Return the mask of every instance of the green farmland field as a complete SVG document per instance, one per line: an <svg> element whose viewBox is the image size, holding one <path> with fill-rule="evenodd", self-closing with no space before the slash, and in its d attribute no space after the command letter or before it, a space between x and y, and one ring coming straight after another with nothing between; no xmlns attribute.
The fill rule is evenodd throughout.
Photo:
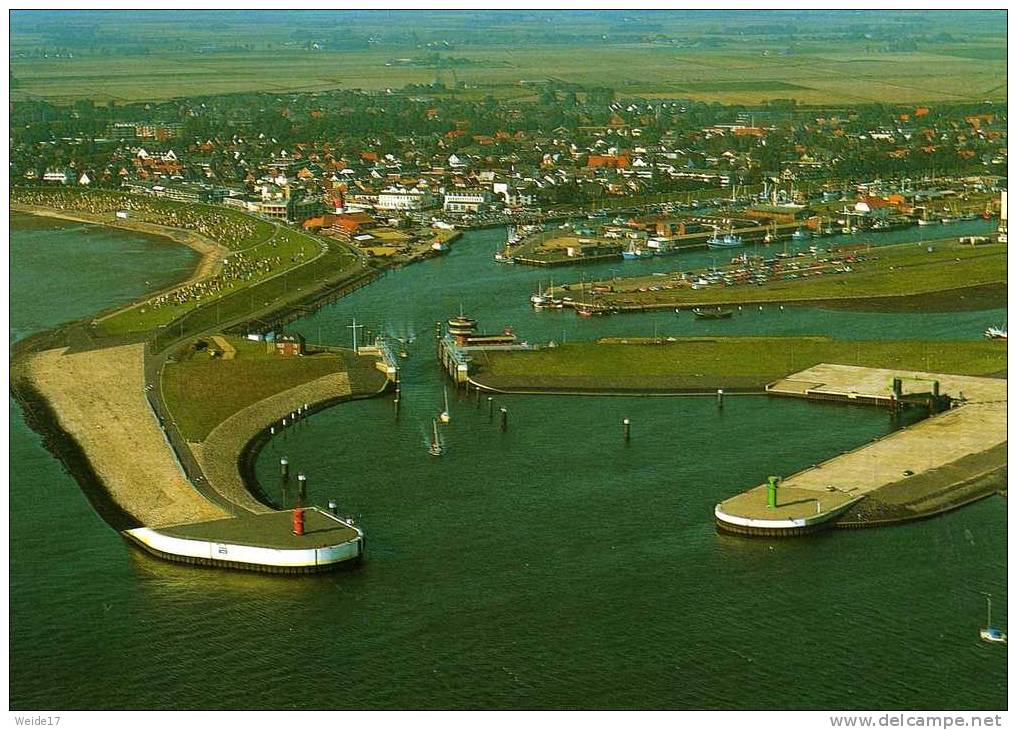
<svg viewBox="0 0 1017 730"><path fill-rule="evenodd" d="M619 25L617 18L533 13L525 17L493 13L360 14L354 28L365 41L360 47L339 48L325 40L316 48L310 42L321 37L350 39L341 16L287 16L287 34L277 24L249 21L242 16L220 13L208 23L184 25L165 14L131 14L116 22L113 16L97 16L84 28L114 48L128 39L146 52L142 57L121 53L75 57L39 54L52 46L33 24L34 16L15 13L11 38L12 99L41 98L58 102L87 99L122 102L241 92L310 92L337 89L399 89L408 84L450 83L447 72L427 63L420 39L449 42L464 95L536 98L533 82L554 79L560 82L612 87L622 97L672 96L725 103L757 103L775 98L794 98L801 104L881 102L902 104L1006 99L1006 19L1004 13L896 13L864 20L845 13L728 13L722 19L710 14L644 15L639 22ZM63 28L53 19L44 27L53 35L73 33L73 22ZM899 35L916 38L909 51L892 45Z"/></svg>

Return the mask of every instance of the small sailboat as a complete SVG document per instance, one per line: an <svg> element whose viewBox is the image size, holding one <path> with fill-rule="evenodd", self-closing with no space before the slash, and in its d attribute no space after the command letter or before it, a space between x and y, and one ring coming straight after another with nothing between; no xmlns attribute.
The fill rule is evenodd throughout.
<svg viewBox="0 0 1017 730"><path fill-rule="evenodd" d="M447 386L444 390L444 409L439 415L439 419L442 424L447 424L451 421L449 409L447 390Z"/></svg>
<svg viewBox="0 0 1017 730"><path fill-rule="evenodd" d="M433 434L428 449L428 453L433 456L442 456L445 452L446 448L440 436L438 429L438 423L437 419L433 419Z"/></svg>
<svg viewBox="0 0 1017 730"><path fill-rule="evenodd" d="M992 626L991 611L991 594L985 594L987 602L987 618L986 627L980 630L979 635L982 640L989 643L1007 643L1007 635L999 629Z"/></svg>
<svg viewBox="0 0 1017 730"><path fill-rule="evenodd" d="M536 307L540 307L546 304L547 298L541 287L542 286L538 283L537 291L531 295L530 300L531 304Z"/></svg>

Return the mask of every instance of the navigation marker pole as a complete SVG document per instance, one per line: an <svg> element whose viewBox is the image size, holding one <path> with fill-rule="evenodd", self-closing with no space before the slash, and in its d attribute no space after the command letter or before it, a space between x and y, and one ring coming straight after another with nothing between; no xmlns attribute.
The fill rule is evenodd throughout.
<svg viewBox="0 0 1017 730"><path fill-rule="evenodd" d="M352 338L353 350L356 355L358 353L357 338L357 329L363 329L365 325L358 325L354 316L352 321L352 325L349 325L346 327L352 330Z"/></svg>

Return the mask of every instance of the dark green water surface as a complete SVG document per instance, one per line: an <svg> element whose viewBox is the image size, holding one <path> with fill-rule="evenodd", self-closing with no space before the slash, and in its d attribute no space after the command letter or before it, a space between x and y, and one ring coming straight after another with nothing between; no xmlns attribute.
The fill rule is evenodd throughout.
<svg viewBox="0 0 1017 730"><path fill-rule="evenodd" d="M150 292L170 285L185 278L193 271L199 256L190 249L163 238L95 225L13 214L9 253L10 267L11 341L69 320L95 314L108 307L126 304Z"/></svg>
<svg viewBox="0 0 1017 730"><path fill-rule="evenodd" d="M580 320L570 313L531 311L526 297L549 272L494 264L490 258L504 230L468 232L448 256L392 272L373 285L293 325L311 340L347 344L351 318L409 340L401 418L395 421L390 397L350 403L316 414L263 449L256 468L266 490L285 502L276 472L280 455L308 474L312 501L334 499L367 530L367 557L358 568L315 577L275 577L178 566L139 554L96 517L80 492L11 405L11 706L18 708L888 708L1005 708L1006 649L977 641L985 610L979 590L991 591L1005 629L1006 509L995 497L937 519L881 530L834 532L796 541L749 540L716 534L712 520L713 504L774 474L790 473L888 432L891 424L881 409L730 396L721 411L710 398L505 396L495 404L510 410L507 434L470 400L452 395L447 456L436 460L424 451L431 417L440 409L442 380L433 356L433 323L464 306L488 330L511 324L524 340L589 339L610 334L771 333L804 332L848 337L978 337L1003 311L900 315L797 309L744 313L724 325L659 313ZM20 335L141 293L150 270L108 271L85 299L69 295L80 279L61 250L53 258L12 256L12 330ZM143 244L93 233L96 258ZM20 292L39 278L51 278L54 294L46 303ZM189 266L167 245L160 267ZM668 269L661 260L628 264L627 271ZM633 440L622 442L620 421L633 419ZM11 250L22 250L26 233L15 230ZM585 271L604 276L608 266Z"/></svg>

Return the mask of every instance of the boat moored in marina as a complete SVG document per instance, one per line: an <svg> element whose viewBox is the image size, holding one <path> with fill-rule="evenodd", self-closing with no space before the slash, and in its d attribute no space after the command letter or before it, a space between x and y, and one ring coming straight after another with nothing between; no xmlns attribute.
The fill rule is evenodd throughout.
<svg viewBox="0 0 1017 730"><path fill-rule="evenodd" d="M733 248L741 246L743 242L742 238L733 234L730 230L721 237L716 227L714 233L706 242L708 248L713 249Z"/></svg>
<svg viewBox="0 0 1017 730"><path fill-rule="evenodd" d="M634 242L632 242L627 249L621 252L622 258L626 260L635 260L643 257L652 255L652 252L645 252L640 248L636 246Z"/></svg>
<svg viewBox="0 0 1017 730"><path fill-rule="evenodd" d="M733 315L733 310L722 308L718 306L716 309L693 308L693 313L697 319L709 320L728 319Z"/></svg>

